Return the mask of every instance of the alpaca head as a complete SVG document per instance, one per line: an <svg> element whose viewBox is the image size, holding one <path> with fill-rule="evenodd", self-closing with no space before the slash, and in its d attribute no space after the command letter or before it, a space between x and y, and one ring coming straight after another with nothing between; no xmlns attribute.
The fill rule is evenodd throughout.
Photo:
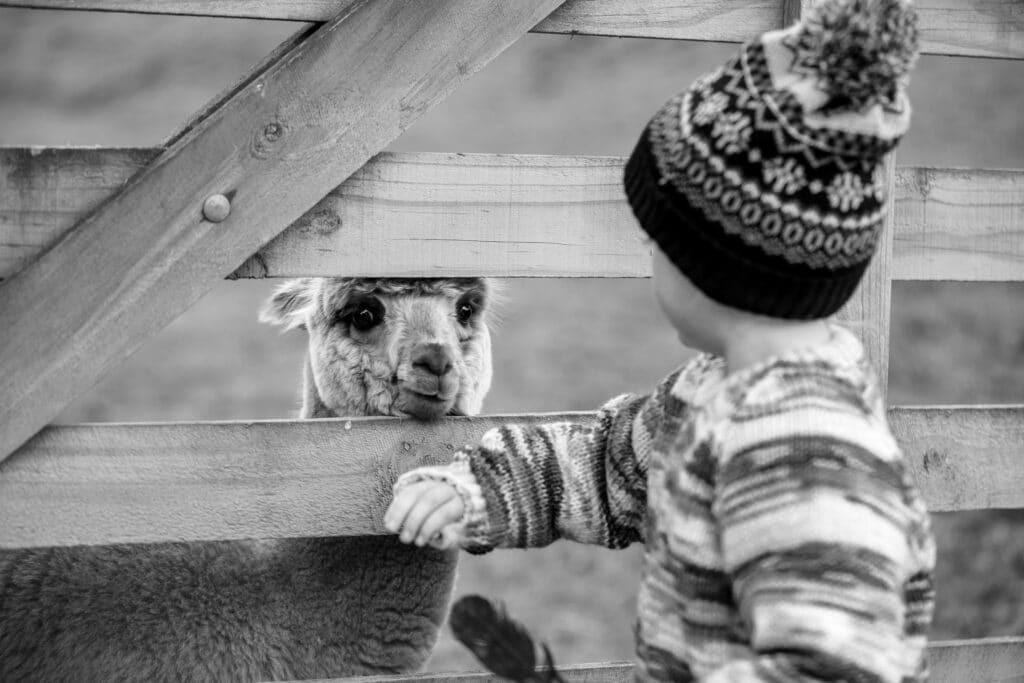
<svg viewBox="0 0 1024 683"><path fill-rule="evenodd" d="M308 352L303 417L358 415L391 415L433 419L446 415L470 415L478 413L491 381L491 350L487 318L490 289L486 280L476 278L450 279L302 278L282 284L261 311L261 321L308 331Z"/></svg>

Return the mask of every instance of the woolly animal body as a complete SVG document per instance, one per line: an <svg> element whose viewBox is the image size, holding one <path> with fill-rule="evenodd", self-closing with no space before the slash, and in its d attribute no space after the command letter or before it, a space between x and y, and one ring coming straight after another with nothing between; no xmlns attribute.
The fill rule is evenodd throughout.
<svg viewBox="0 0 1024 683"><path fill-rule="evenodd" d="M360 537L286 539L34 549L0 552L0 681L214 680L235 681L330 677L410 671L419 668L429 654L445 616L454 579L456 554L400 545L393 537ZM488 288L483 280L403 280L310 279L285 282L260 316L265 321L308 331L302 418L354 415L400 415L426 419L478 412L491 378L490 342L486 319Z"/></svg>
<svg viewBox="0 0 1024 683"><path fill-rule="evenodd" d="M2 554L0 568L4 577L3 624L0 634L0 679L7 681L247 681L321 677L410 670L420 666L435 641L438 626L444 619L456 558L444 552L414 552L387 537L361 537L46 549Z"/></svg>

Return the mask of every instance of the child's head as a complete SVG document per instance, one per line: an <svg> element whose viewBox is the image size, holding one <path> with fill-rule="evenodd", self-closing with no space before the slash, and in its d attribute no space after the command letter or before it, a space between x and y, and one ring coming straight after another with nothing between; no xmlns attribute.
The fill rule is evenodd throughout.
<svg viewBox="0 0 1024 683"><path fill-rule="evenodd" d="M755 332L762 333L770 329L780 329L797 321L759 315L720 303L710 298L690 281L659 248L654 247L652 253L652 275L655 297L662 312L677 332L680 340L686 346L724 356L729 341L735 334Z"/></svg>
<svg viewBox="0 0 1024 683"><path fill-rule="evenodd" d="M657 246L652 246L652 283L656 301L665 317L677 332L681 342L688 347L720 354L722 328L732 312L741 313L735 309L731 309L710 299L685 276Z"/></svg>
<svg viewBox="0 0 1024 683"><path fill-rule="evenodd" d="M770 32L743 46L738 55L670 101L652 118L624 170L627 196L640 225L657 244L656 269L670 264L683 277L677 295L686 298L688 285L720 307L784 320L811 320L830 316L849 299L867 268L882 226L887 186L882 160L909 127L910 109L904 90L916 53L916 17L907 0L827 0L816 5L801 22L786 30Z"/></svg>

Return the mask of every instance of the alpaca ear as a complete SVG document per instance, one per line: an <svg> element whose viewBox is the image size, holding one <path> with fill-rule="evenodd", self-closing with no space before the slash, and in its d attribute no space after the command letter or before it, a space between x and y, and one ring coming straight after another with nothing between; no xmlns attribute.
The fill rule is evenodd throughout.
<svg viewBox="0 0 1024 683"><path fill-rule="evenodd" d="M285 281L274 293L261 309L259 315L259 320L265 323L282 326L287 330L298 328L305 329L306 315L313 304L314 288L312 279L306 278Z"/></svg>

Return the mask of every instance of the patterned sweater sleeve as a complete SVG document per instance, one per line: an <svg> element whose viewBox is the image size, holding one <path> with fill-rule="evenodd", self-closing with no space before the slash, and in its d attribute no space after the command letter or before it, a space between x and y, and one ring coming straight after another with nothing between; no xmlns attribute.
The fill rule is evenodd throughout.
<svg viewBox="0 0 1024 683"><path fill-rule="evenodd" d="M733 422L723 440L713 508L720 529L724 568L733 581L733 592L754 656L722 666L705 679L708 683L743 681L917 681L925 672L913 670L921 662L932 601L931 574L935 555L927 514L880 410L805 394L781 401L770 411L752 411Z"/></svg>
<svg viewBox="0 0 1024 683"><path fill-rule="evenodd" d="M562 538L619 549L642 539L646 494L646 473L652 440L660 419L663 401L675 375L663 381L654 395L621 395L602 406L594 422L584 424L564 422L530 426L509 424L486 432L479 445L459 452L450 466L418 468L400 477L395 490L422 479L440 479L452 484L462 496L466 511L462 521L445 529L435 547L461 546L472 552L485 552L495 547L541 547Z"/></svg>

